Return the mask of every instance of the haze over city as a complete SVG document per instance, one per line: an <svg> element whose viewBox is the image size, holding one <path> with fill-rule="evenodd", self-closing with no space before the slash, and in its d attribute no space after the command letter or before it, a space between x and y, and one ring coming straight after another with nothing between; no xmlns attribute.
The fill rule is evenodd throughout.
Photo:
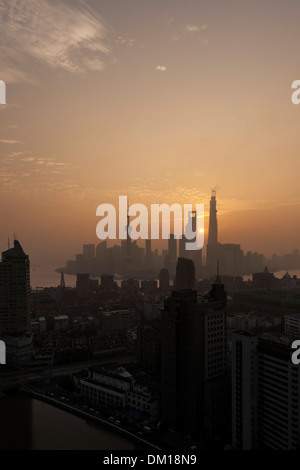
<svg viewBox="0 0 300 470"><path fill-rule="evenodd" d="M1 251L7 247L7 237L15 233L33 262L61 264L79 250L83 243L96 243L96 206L106 202L117 204L119 195L127 195L132 203L204 203L208 215L211 186L221 185L218 194L219 237L222 242L240 243L244 250L260 251L268 256L289 251L299 246L300 220L295 216L300 206L298 143L299 108L291 103L291 82L300 77L296 58L299 54L299 5L268 1L151 1L57 1L35 0L29 2L13 0L0 2L1 54L0 78L7 85L7 105L0 107L0 139Z"/></svg>

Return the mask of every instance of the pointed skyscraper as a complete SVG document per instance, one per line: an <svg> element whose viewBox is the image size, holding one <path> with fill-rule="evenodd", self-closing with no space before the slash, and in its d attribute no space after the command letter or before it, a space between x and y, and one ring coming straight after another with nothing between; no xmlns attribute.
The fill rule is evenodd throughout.
<svg viewBox="0 0 300 470"><path fill-rule="evenodd" d="M208 244L212 245L216 245L218 242L218 230L217 219L216 198L216 189L212 189L210 204L210 212L209 225Z"/></svg>
<svg viewBox="0 0 300 470"><path fill-rule="evenodd" d="M217 218L216 197L216 188L212 190L210 205L209 231L207 246L207 252L206 263L209 273L212 274L215 272L215 268L218 257L218 229Z"/></svg>

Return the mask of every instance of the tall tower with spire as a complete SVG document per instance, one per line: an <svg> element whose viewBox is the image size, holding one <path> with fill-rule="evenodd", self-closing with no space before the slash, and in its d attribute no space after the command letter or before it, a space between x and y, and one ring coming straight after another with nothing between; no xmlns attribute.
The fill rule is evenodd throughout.
<svg viewBox="0 0 300 470"><path fill-rule="evenodd" d="M218 239L218 228L217 219L216 196L216 188L212 189L210 204L209 230L207 246L207 250L206 263L209 273L212 274L215 272L215 268L218 257L218 246L219 248Z"/></svg>
<svg viewBox="0 0 300 470"><path fill-rule="evenodd" d="M210 212L209 225L208 244L212 245L218 243L218 229L217 218L216 199L216 188L212 190L210 204Z"/></svg>

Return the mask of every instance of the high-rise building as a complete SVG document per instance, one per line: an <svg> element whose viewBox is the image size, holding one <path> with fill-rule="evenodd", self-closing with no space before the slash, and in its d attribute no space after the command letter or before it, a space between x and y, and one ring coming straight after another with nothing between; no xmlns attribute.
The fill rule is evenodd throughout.
<svg viewBox="0 0 300 470"><path fill-rule="evenodd" d="M258 370L256 348L257 350L258 337L248 332L240 331L235 331L232 336L232 436L233 446L238 449L249 450L253 450L257 449L257 411L258 407L257 378Z"/></svg>
<svg viewBox="0 0 300 470"><path fill-rule="evenodd" d="M84 259L88 261L89 260L93 260L95 257L95 245L93 244L84 244L83 247L83 255Z"/></svg>
<svg viewBox="0 0 300 470"><path fill-rule="evenodd" d="M177 240L174 235L175 234L170 234L170 237L168 241L168 252L171 262L176 262L177 258Z"/></svg>
<svg viewBox="0 0 300 470"><path fill-rule="evenodd" d="M161 341L160 334L159 323L152 322L152 323L145 325L139 325L137 332L137 343L138 363L144 367L150 373L155 375L159 374L161 365Z"/></svg>
<svg viewBox="0 0 300 470"><path fill-rule="evenodd" d="M195 242L195 238L193 239L187 239L185 235L182 235L182 237L179 241L179 257L184 258L188 258L194 261L196 277L200 277L202 268L202 249L198 250L186 250L186 243ZM188 213L188 219L186 229L192 230L196 234L197 226L197 222L196 218L197 214L195 210Z"/></svg>
<svg viewBox="0 0 300 470"><path fill-rule="evenodd" d="M218 225L217 220L216 197L216 190L212 190L210 205L209 228L207 246L206 263L209 273L213 273L218 259Z"/></svg>
<svg viewBox="0 0 300 470"><path fill-rule="evenodd" d="M32 355L32 344L33 336L31 332L31 315L32 303L30 281L30 269L29 258L24 252L19 242L15 239L14 247L2 253L2 261L0 264L0 339L3 340L6 346L6 363L10 365L16 364L20 365L28 362Z"/></svg>
<svg viewBox="0 0 300 470"><path fill-rule="evenodd" d="M145 268L149 268L148 269L152 267L152 256L151 243L151 239L147 239L145 243L146 250L145 255Z"/></svg>
<svg viewBox="0 0 300 470"><path fill-rule="evenodd" d="M85 297L89 295L90 289L90 282L89 273L78 273L77 275L76 286L78 294L81 297Z"/></svg>
<svg viewBox="0 0 300 470"><path fill-rule="evenodd" d="M225 353L226 295L223 285L218 284L217 288L213 288L209 297L197 297L197 291L190 289L172 292L172 296L165 300L161 318L162 361L161 366L162 388L162 420L164 424L190 433L213 436L220 436L225 430L226 392Z"/></svg>
<svg viewBox="0 0 300 470"><path fill-rule="evenodd" d="M216 198L216 190L212 190L211 198L210 203L210 212L209 225L208 244L211 245L216 245L218 242L218 228L217 219Z"/></svg>
<svg viewBox="0 0 300 470"><path fill-rule="evenodd" d="M273 450L296 450L300 448L300 367L292 363L291 358L290 338L283 335L273 334L264 334L259 337L243 332L236 332L233 337L232 360L232 431L233 447L242 450L266 449Z"/></svg>
<svg viewBox="0 0 300 470"><path fill-rule="evenodd" d="M30 267L29 258L24 252L19 242L15 239L14 247L2 253L2 261L0 264L0 335L23 335L31 332L31 310L32 306L31 299L30 274Z"/></svg>
<svg viewBox="0 0 300 470"><path fill-rule="evenodd" d="M175 286L174 286L176 290L191 289L195 289L195 265L191 259L182 258L178 258L176 267Z"/></svg>

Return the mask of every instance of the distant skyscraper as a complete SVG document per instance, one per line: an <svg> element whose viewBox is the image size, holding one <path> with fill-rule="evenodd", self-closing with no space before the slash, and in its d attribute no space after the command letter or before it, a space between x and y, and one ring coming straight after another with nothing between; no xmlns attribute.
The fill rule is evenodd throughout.
<svg viewBox="0 0 300 470"><path fill-rule="evenodd" d="M97 245L96 250L96 258L102 260L107 250L107 241L105 240L103 241Z"/></svg>
<svg viewBox="0 0 300 470"><path fill-rule="evenodd" d="M216 197L216 190L212 190L212 193L210 203L209 231L208 237L207 248L206 264L209 271L211 275L215 270L218 257L218 227L217 220Z"/></svg>
<svg viewBox="0 0 300 470"><path fill-rule="evenodd" d="M15 239L14 247L2 253L2 261L0 264L0 334L9 335L22 335L31 331L31 310L32 306L31 299L30 274L30 267L29 258L24 252L19 242Z"/></svg>
<svg viewBox="0 0 300 470"><path fill-rule="evenodd" d="M170 237L168 241L168 251L169 257L171 262L176 262L177 258L177 238L176 240L174 234L170 234Z"/></svg>
<svg viewBox="0 0 300 470"><path fill-rule="evenodd" d="M208 244L213 245L218 243L218 230L217 219L216 198L216 190L212 190L211 198L210 203L210 210L209 229L208 240Z"/></svg>
<svg viewBox="0 0 300 470"><path fill-rule="evenodd" d="M184 258L188 258L193 260L195 267L195 271L196 277L200 277L202 268L202 250L186 250L186 243L194 242L196 237L192 240L188 240L184 234L180 240L179 238L179 257ZM189 212L186 228L189 227L195 233L197 228L196 222L197 224L196 215L196 211Z"/></svg>
<svg viewBox="0 0 300 470"><path fill-rule="evenodd" d="M87 273L78 273L77 276L76 286L78 294L81 297L87 297L90 291L90 281L89 274Z"/></svg>
<svg viewBox="0 0 300 470"><path fill-rule="evenodd" d="M83 247L83 256L85 260L90 260L94 259L95 255L95 245L93 244L84 244Z"/></svg>
<svg viewBox="0 0 300 470"><path fill-rule="evenodd" d="M175 286L174 286L176 290L189 289L195 289L195 266L193 261L189 259L185 258L178 258L176 267Z"/></svg>
<svg viewBox="0 0 300 470"><path fill-rule="evenodd" d="M151 239L147 239L145 242L146 251L145 254L145 268L149 268L148 269L152 267L152 258L151 243Z"/></svg>

